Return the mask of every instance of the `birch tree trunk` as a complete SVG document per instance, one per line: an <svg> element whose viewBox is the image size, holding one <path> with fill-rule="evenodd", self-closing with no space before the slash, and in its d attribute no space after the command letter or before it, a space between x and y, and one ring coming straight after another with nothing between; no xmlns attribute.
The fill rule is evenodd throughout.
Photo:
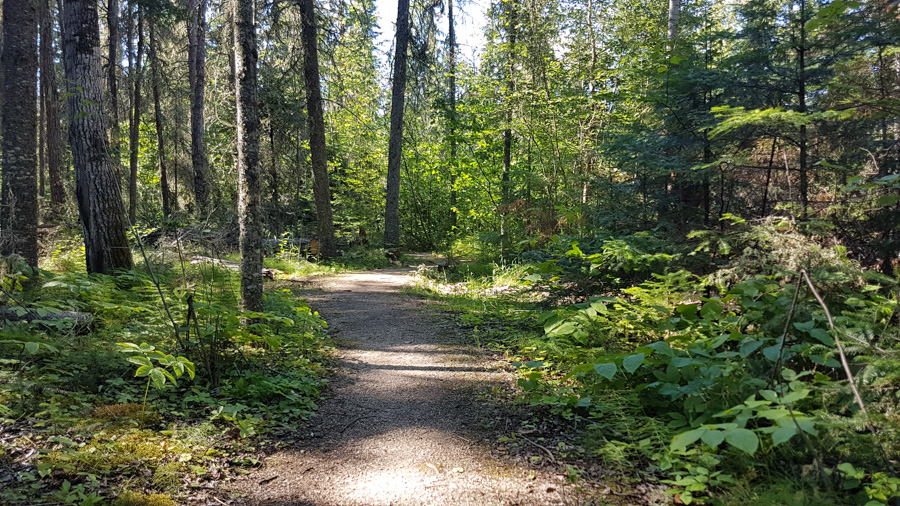
<svg viewBox="0 0 900 506"><path fill-rule="evenodd" d="M69 136L75 171L77 200L81 225L84 233L86 264L88 273L110 273L116 270L133 268L133 261L126 234L125 211L109 148L103 108L103 82L100 55L99 19L95 0L66 0L64 9L66 78L69 84Z"/></svg>
<svg viewBox="0 0 900 506"><path fill-rule="evenodd" d="M255 30L255 0L235 0L234 21L237 135L239 190L238 215L240 232L241 270L241 306L244 311L263 312L263 284L262 273L263 261L261 232L259 146L259 135L257 62L258 58L257 40Z"/></svg>
<svg viewBox="0 0 900 506"><path fill-rule="evenodd" d="M324 117L321 97L314 4L314 0L299 0L302 22L302 30L301 35L304 52L304 72L309 122L310 152L313 174L314 196L316 205L317 227L317 238L319 242L319 255L324 258L336 257L336 250L332 212L330 184L327 166Z"/></svg>
<svg viewBox="0 0 900 506"><path fill-rule="evenodd" d="M0 65L3 69L2 84L3 109L0 127L2 134L2 185L0 189L0 228L0 250L4 254L20 254L32 267L38 264L37 234L38 207L37 198L37 76L38 60L37 45L38 17L37 2L33 0L5 0L2 5L3 17L3 46L0 55Z"/></svg>
<svg viewBox="0 0 900 506"><path fill-rule="evenodd" d="M409 40L409 0L399 0L396 33L396 41L393 70L388 162L385 215L385 227L384 240L385 246L391 248L398 247L400 242L399 201L400 171L402 156L403 117L404 113L407 66L407 52Z"/></svg>

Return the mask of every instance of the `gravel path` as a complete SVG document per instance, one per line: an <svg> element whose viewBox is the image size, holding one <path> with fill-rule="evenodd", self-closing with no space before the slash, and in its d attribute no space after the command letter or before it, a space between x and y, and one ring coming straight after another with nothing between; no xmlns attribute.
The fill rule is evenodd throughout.
<svg viewBox="0 0 900 506"><path fill-rule="evenodd" d="M321 290L307 294L308 301L326 320L339 347L338 369L316 420L296 447L270 455L263 469L237 481L233 490L241 495L234 503L256 505L374 506L451 505L540 505L585 504L573 487L566 484L562 476L523 467L491 455L491 443L499 433L483 429L491 421L504 420L503 408L483 394L513 380L510 373L473 347L461 344L454 328L442 325L417 297L398 291L409 278L406 269L336 275L318 283Z"/></svg>

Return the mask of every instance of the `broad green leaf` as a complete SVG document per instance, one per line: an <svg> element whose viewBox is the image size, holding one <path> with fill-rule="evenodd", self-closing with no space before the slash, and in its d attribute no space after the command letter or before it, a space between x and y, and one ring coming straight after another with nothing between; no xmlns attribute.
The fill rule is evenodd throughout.
<svg viewBox="0 0 900 506"><path fill-rule="evenodd" d="M719 430L709 430L701 435L702 441L711 447L716 448L723 442L724 438L724 432Z"/></svg>
<svg viewBox="0 0 900 506"><path fill-rule="evenodd" d="M153 369L153 365L143 365L136 370L135 377L144 377L150 374Z"/></svg>
<svg viewBox="0 0 900 506"><path fill-rule="evenodd" d="M809 331L809 335L819 341L828 346L834 346L835 344L833 339L826 330L818 328Z"/></svg>
<svg viewBox="0 0 900 506"><path fill-rule="evenodd" d="M796 329L804 332L808 332L815 328L816 322L811 320L806 322L795 322L793 325Z"/></svg>
<svg viewBox="0 0 900 506"><path fill-rule="evenodd" d="M40 347L40 344L36 342L25 342L24 345L25 350L30 354L34 354L37 353Z"/></svg>
<svg viewBox="0 0 900 506"><path fill-rule="evenodd" d="M166 379L165 371L157 367L150 370L150 379L154 386L158 389L162 389L165 383Z"/></svg>
<svg viewBox="0 0 900 506"><path fill-rule="evenodd" d="M596 373L608 379L608 380L612 380L615 375L617 371L617 367L615 363L599 363L594 365L594 369Z"/></svg>
<svg viewBox="0 0 900 506"><path fill-rule="evenodd" d="M583 397L578 400L576 404L577 407L585 407L590 406L591 402L591 398L587 397Z"/></svg>
<svg viewBox="0 0 900 506"><path fill-rule="evenodd" d="M544 366L545 365L544 361L529 361L524 364L525 367L532 368L539 368Z"/></svg>
<svg viewBox="0 0 900 506"><path fill-rule="evenodd" d="M704 435L704 433L710 430L704 427L699 427L701 428L691 430L677 435L673 439L670 447L672 451L678 451L686 449L686 447L694 443Z"/></svg>
<svg viewBox="0 0 900 506"><path fill-rule="evenodd" d="M645 353L638 353L636 354L630 355L624 358L622 365L624 370L629 373L633 373L642 365L645 358Z"/></svg>
<svg viewBox="0 0 900 506"><path fill-rule="evenodd" d="M550 329L547 333L550 336L563 336L571 334L576 330L574 323L570 322L565 322L561 324Z"/></svg>
<svg viewBox="0 0 900 506"><path fill-rule="evenodd" d="M785 395L782 400L784 404L790 404L806 398L809 395L810 391L809 389L801 389L792 391Z"/></svg>
<svg viewBox="0 0 900 506"><path fill-rule="evenodd" d="M876 206L881 207L891 206L900 202L900 197L896 194L887 194L879 197L877 201Z"/></svg>
<svg viewBox="0 0 900 506"><path fill-rule="evenodd" d="M793 436L797 434L797 430L795 426L786 426L777 428L772 434L773 444L777 446L790 440Z"/></svg>
<svg viewBox="0 0 900 506"><path fill-rule="evenodd" d="M143 356L132 356L127 359L127 361L133 364L140 366L152 366L151 361L147 358Z"/></svg>
<svg viewBox="0 0 900 506"><path fill-rule="evenodd" d="M757 435L749 429L741 428L735 428L724 431L724 439L731 445L751 455L753 455L758 448L759 442Z"/></svg>

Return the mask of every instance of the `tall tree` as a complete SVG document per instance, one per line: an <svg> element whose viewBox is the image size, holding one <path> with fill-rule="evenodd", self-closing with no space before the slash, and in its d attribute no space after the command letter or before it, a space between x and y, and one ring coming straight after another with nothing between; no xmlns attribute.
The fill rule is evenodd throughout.
<svg viewBox="0 0 900 506"><path fill-rule="evenodd" d="M402 157L403 120L405 101L405 95L407 76L407 52L409 41L409 0L398 0L398 9L392 83L392 88L386 196L384 244L388 247L398 247L400 243L399 205L400 173Z"/></svg>
<svg viewBox="0 0 900 506"><path fill-rule="evenodd" d="M515 94L516 81L515 77L516 45L518 14L517 0L510 0L503 3L508 7L504 18L506 26L507 46L506 87L506 126L503 133L503 169L501 179L501 193L500 230L501 250L505 250L508 239L508 231L506 227L506 215L511 202L510 189L510 175L512 163L512 152L513 136L512 131L513 115L512 98Z"/></svg>
<svg viewBox="0 0 900 506"><path fill-rule="evenodd" d="M103 109L103 81L99 53L100 41L97 5L96 0L66 0L64 9L66 78L69 84L69 137L75 170L76 196L84 237L87 272L92 273L110 273L118 269L129 269L134 266L126 234L125 211L109 148Z"/></svg>
<svg viewBox="0 0 900 506"><path fill-rule="evenodd" d="M453 0L448 0L448 75L448 120L449 126L448 130L450 147L449 159L450 173L450 223L451 233L455 234L457 227L457 191L456 186L458 158L456 132L457 115L456 106L456 85L457 47L455 29L455 21L453 11Z"/></svg>
<svg viewBox="0 0 900 506"><path fill-rule="evenodd" d="M38 259L37 238L38 209L36 180L37 116L37 77L38 59L37 46L38 18L37 2L33 0L5 0L3 4L3 43L0 65L3 69L2 83L3 111L0 126L2 133L2 179L0 219L0 250L5 254L20 254L31 266L37 266Z"/></svg>
<svg viewBox="0 0 900 506"><path fill-rule="evenodd" d="M207 154L204 142L205 133L204 108L206 53L206 38L207 26L206 15L208 0L190 0L188 31L189 49L189 77L191 93L191 155L193 170L194 192L195 203L198 212L205 210L209 203L209 174Z"/></svg>
<svg viewBox="0 0 900 506"><path fill-rule="evenodd" d="M53 18L51 4L51 0L38 0L41 4L42 17L41 34L41 95L44 103L46 131L47 169L49 182L51 210L60 211L66 200L65 192L61 175L62 159L62 143L60 131L59 94L57 82L55 65L56 53L53 43Z"/></svg>
<svg viewBox="0 0 900 506"><path fill-rule="evenodd" d="M110 115L109 136L114 156L119 160L120 152L119 114L117 70L119 67L118 51L120 42L119 29L119 0L108 0L107 7L108 55L107 80L109 90L110 108Z"/></svg>
<svg viewBox="0 0 900 506"><path fill-rule="evenodd" d="M139 4L137 10L137 43L133 69L128 70L132 72L133 92L132 104L133 112L129 119L129 146L130 150L129 163L129 218L132 224L136 222L137 203L137 181L140 127L141 119L141 103L142 65L144 42L143 13Z"/></svg>
<svg viewBox="0 0 900 506"><path fill-rule="evenodd" d="M157 146L157 155L160 179L160 187L163 216L167 219L170 213L169 192L166 152L165 148L163 118L160 95L160 65L157 51L158 41L156 35L156 13L150 16L149 27L149 54L151 69L151 84L154 103L154 111Z"/></svg>
<svg viewBox="0 0 900 506"><path fill-rule="evenodd" d="M263 265L259 155L259 143L258 86L257 69L258 53L255 29L255 0L236 0L234 14L235 84L237 107L237 137L239 184L238 214L240 233L241 271L241 303L243 311L263 311L263 290L262 269Z"/></svg>
<svg viewBox="0 0 900 506"><path fill-rule="evenodd" d="M317 32L315 19L314 0L299 0L302 21L302 40L304 52L304 73L309 123L310 152L314 181L314 196L316 205L317 229L320 255L324 258L334 257L336 253L332 212L330 184L327 166L324 118L320 86L317 40Z"/></svg>

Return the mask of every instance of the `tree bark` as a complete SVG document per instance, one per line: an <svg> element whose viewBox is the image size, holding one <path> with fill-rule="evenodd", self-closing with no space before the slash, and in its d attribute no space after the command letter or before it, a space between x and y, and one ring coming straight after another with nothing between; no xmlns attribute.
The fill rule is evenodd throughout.
<svg viewBox="0 0 900 506"><path fill-rule="evenodd" d="M511 202L510 191L510 179L513 137L512 132L513 113L512 100L515 89L515 66L517 29L518 16L516 0L508 0L507 7L506 25L508 45L507 51L506 86L506 127L504 131L503 154L503 166L501 180L500 240L501 254L505 249L507 238L506 219L507 209Z"/></svg>
<svg viewBox="0 0 900 506"><path fill-rule="evenodd" d="M449 126L450 158L450 233L455 234L458 227L457 192L456 186L458 153L457 149L456 128L457 119L456 108L456 63L457 49L453 10L453 0L448 0L448 90Z"/></svg>
<svg viewBox="0 0 900 506"><path fill-rule="evenodd" d="M206 20L207 0L193 0L188 31L189 45L189 76L191 92L191 147L194 187L194 197L198 213L205 211L209 204L209 187L208 164L204 140L205 133L204 116L205 71L206 55L206 38L207 24Z"/></svg>
<svg viewBox="0 0 900 506"><path fill-rule="evenodd" d="M304 52L304 72L309 122L310 154L313 173L314 196L316 205L317 229L320 257L331 258L337 255L334 234L334 229L332 213L330 183L327 168L325 128L320 86L317 40L317 32L315 20L314 0L299 0L302 22L302 31L301 35Z"/></svg>
<svg viewBox="0 0 900 506"><path fill-rule="evenodd" d="M129 219L132 224L136 223L136 216L138 199L137 194L137 184L138 162L141 115L141 104L142 63L144 43L143 28L143 15L140 5L138 5L138 19L136 27L137 33L137 40L136 55L134 59L134 68L129 70L133 73L133 97L132 101L133 113L130 119L129 144L130 151L129 162Z"/></svg>
<svg viewBox="0 0 900 506"><path fill-rule="evenodd" d="M263 259L261 234L259 144L258 87L257 70L258 51L255 29L255 0L237 0L235 4L234 21L237 134L239 185L239 196L238 211L240 234L241 268L241 307L245 311L263 312L263 290L262 269Z"/></svg>
<svg viewBox="0 0 900 506"><path fill-rule="evenodd" d="M3 4L3 46L0 55L0 65L3 69L2 83L3 111L0 126L2 133L2 185L0 189L1 210L0 250L4 254L20 254L31 266L38 266L37 230L38 212L36 179L37 117L37 78L38 58L37 47L38 13L36 0L5 0Z"/></svg>
<svg viewBox="0 0 900 506"><path fill-rule="evenodd" d="M75 169L76 197L85 243L86 266L89 273L110 273L116 270L133 268L133 261L126 234L125 211L109 148L102 105L104 101L102 71L99 57L100 35L96 0L65 0L65 57L66 77L69 84L69 136Z"/></svg>
<svg viewBox="0 0 900 506"><path fill-rule="evenodd" d="M384 243L387 248L397 248L400 243L399 202L400 168L402 160L403 117L404 113L407 66L407 52L409 40L409 0L398 0L398 10L396 32L396 43L393 68L391 108L385 214L385 228Z"/></svg>
<svg viewBox="0 0 900 506"><path fill-rule="evenodd" d="M679 32L678 26L679 22L681 7L681 0L669 0L668 11L667 36L666 52L670 53L675 50L675 45Z"/></svg>
<svg viewBox="0 0 900 506"><path fill-rule="evenodd" d="M119 110L118 99L117 72L119 65L118 49L120 40L119 33L119 0L108 0L107 9L108 51L108 59L107 78L110 100L110 120L109 137L112 149L112 153L118 163L120 156Z"/></svg>
<svg viewBox="0 0 900 506"><path fill-rule="evenodd" d="M169 192L163 124L159 85L160 76L159 61L157 53L157 42L155 29L156 25L156 18L152 16L149 23L149 54L151 69L151 84L154 103L155 125L157 144L157 155L160 178L160 188L163 214L164 219L168 219L170 213Z"/></svg>
<svg viewBox="0 0 900 506"><path fill-rule="evenodd" d="M800 42L797 48L798 68L797 76L799 105L797 110L804 115L807 111L806 92L806 65L805 61L806 51L806 31L805 27L806 19L805 10L806 4L805 0L801 0L800 7L798 28L800 37ZM799 170L800 182L799 186L800 208L800 218L803 222L808 219L808 137L806 124L802 124L799 128Z"/></svg>

